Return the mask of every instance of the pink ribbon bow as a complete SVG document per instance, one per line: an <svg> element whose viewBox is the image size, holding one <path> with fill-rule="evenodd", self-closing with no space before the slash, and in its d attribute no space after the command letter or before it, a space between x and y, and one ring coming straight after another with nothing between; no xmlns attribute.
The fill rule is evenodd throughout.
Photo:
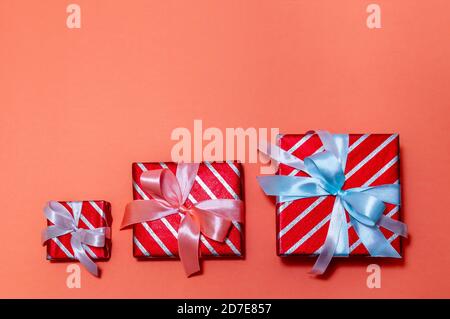
<svg viewBox="0 0 450 319"><path fill-rule="evenodd" d="M97 247L104 247L106 238L110 238L110 227L101 227L93 229L86 229L78 228L78 221L81 215L81 203L77 202L74 202L73 211L73 216L63 205L56 201L51 201L46 204L44 211L46 218L54 224L47 227L42 233L42 244L44 245L49 240L69 233L72 235L70 241L74 254L75 259L79 260L81 264L83 264L89 272L95 276L99 276L98 266L90 259L85 250L84 245L87 245Z"/></svg>
<svg viewBox="0 0 450 319"><path fill-rule="evenodd" d="M122 229L134 224L157 220L170 215L180 213L184 214L178 230L178 243L179 255L187 276L194 274L200 270L199 259L199 246L200 234L219 242L223 242L233 221L241 222L243 214L243 201L233 199L217 199L201 201L188 207L185 203L197 175L199 164L180 163L177 167L176 176L168 169L154 170L143 172L140 179L143 189L153 197L149 200L135 200L127 205L121 227Z"/></svg>

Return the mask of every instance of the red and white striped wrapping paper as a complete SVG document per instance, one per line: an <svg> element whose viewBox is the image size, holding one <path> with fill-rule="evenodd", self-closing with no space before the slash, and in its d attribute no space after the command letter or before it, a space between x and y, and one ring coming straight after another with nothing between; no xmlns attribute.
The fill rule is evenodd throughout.
<svg viewBox="0 0 450 319"><path fill-rule="evenodd" d="M209 199L242 199L242 168L240 163L230 161L221 163L211 162L205 162L201 163L194 183L185 205L189 206L196 202ZM151 258L178 257L178 249L177 232L183 214L174 214L162 219L133 225L133 256L139 258ZM200 256L223 257L243 257L242 227L241 223L233 222L225 242L218 242L201 235L200 242ZM132 167L133 187L133 196L135 200L152 198L149 194L144 191L140 183L140 177L143 171L169 168L175 175L177 164L170 162L162 162L158 163L133 163Z"/></svg>
<svg viewBox="0 0 450 319"><path fill-rule="evenodd" d="M91 229L102 227L110 227L112 220L110 203L102 200L95 200L91 201L82 201L81 215L78 224L78 228ZM70 241L72 236L70 233L59 237L50 239L47 244L47 260L60 261L74 260L74 253ZM106 245L103 247L96 247L84 245L86 252L91 259L96 260L105 260L110 258L110 249L111 243L110 239L106 239ZM71 201L58 201L73 215L73 211L71 205L77 202ZM47 220L47 226L53 225L50 221Z"/></svg>
<svg viewBox="0 0 450 319"><path fill-rule="evenodd" d="M295 200L295 201L277 204L277 252L279 256L300 255L317 255L326 238L331 213L334 201L334 196L326 196ZM365 186L373 186L385 184L399 183L399 138L397 134L349 134L349 152L345 172L346 180L343 189ZM318 135L288 134L278 137L278 145L283 149L302 159L324 149ZM359 239L355 231L349 222L349 217L347 212L347 218L349 235L350 255L356 255L369 256L368 252ZM388 230L380 228L384 235L391 243L395 250L401 254L401 238ZM308 175L284 164L280 164L277 175L308 176ZM396 220L400 219L400 207L395 205L386 203L385 214Z"/></svg>

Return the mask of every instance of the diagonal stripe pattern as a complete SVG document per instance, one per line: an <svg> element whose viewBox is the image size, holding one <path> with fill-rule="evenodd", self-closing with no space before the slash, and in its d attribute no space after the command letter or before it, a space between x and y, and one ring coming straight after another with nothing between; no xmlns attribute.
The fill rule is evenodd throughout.
<svg viewBox="0 0 450 319"><path fill-rule="evenodd" d="M325 240L330 218L331 210L334 198L329 196L297 200L284 203L277 204L277 217L278 255L314 255L318 253ZM382 134L362 135L352 134L350 137L349 154L345 172L346 182L344 188L349 188L361 186L372 186L398 182L399 177L398 134ZM314 135L284 135L279 141L280 147L301 159L315 153L324 151L319 138ZM366 255L368 254L349 222L348 226L351 255ZM392 242L394 248L400 252L400 239L387 230L382 229L383 234ZM387 203L385 214L395 219L399 219L399 207ZM279 175L306 176L294 169L280 165Z"/></svg>

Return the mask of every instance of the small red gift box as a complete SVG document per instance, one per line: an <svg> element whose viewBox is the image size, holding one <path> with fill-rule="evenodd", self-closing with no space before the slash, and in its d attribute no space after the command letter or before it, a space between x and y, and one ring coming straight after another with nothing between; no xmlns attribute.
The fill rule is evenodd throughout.
<svg viewBox="0 0 450 319"><path fill-rule="evenodd" d="M93 201L59 201L70 213L75 218L74 213L74 209L81 209L81 213L78 222L77 227L83 229L93 229L103 227L109 227L112 221L111 210L111 206L109 202L98 200ZM74 254L71 242L71 233L49 239L47 243L47 260L60 261L74 260ZM95 247L87 245L83 245L88 256L94 260L105 260L110 258L110 249L111 243L110 239L106 239L106 243L104 247ZM47 225L49 226L54 225L49 221L47 219Z"/></svg>
<svg viewBox="0 0 450 319"><path fill-rule="evenodd" d="M294 201L277 204L277 252L279 256L300 255L317 255L320 249L325 242L327 234L335 196L325 196L294 200ZM399 138L397 134L349 134L349 150L345 173L346 180L343 189L347 189L357 187L399 183ZM322 143L317 134L286 134L278 137L278 144L280 148L303 160L310 155L324 151ZM368 256L369 254L351 225L347 212L347 217L350 251L350 255L357 255ZM379 228L397 252L401 254L401 238L385 228ZM309 175L284 164L280 164L277 175L305 176ZM400 220L400 206L386 203L384 214L395 220Z"/></svg>
<svg viewBox="0 0 450 319"><path fill-rule="evenodd" d="M198 173L187 200L185 204L188 206L200 201L211 199L242 199L242 168L240 163L234 162L225 162L221 163L211 162L204 162L199 165ZM182 213L171 215L161 219L133 225L133 256L139 258L157 258L178 257L178 244L177 235L182 216ZM234 221L224 242L218 242L201 235L200 240L200 252L202 256L223 257L230 256L239 257L243 256L242 225ZM134 200L146 200L152 198L149 194L144 191L140 181L141 174L145 171L168 168L176 175L177 164L170 162L162 162L158 163L132 163L133 193Z"/></svg>

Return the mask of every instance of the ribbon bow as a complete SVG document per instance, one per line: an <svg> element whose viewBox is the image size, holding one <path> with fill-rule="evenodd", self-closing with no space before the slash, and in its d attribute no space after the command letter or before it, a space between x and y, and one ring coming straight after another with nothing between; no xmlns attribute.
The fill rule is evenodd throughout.
<svg viewBox="0 0 450 319"><path fill-rule="evenodd" d="M278 197L278 202L282 202L305 198L320 196L336 196L332 212L327 236L318 258L312 270L312 274L323 274L334 255L349 256L349 247L348 232L345 211L349 214L351 223L359 237L371 256L400 258L401 257L384 236L379 228L381 226L401 236L407 237L407 228L405 224L383 215L385 208L384 202L393 204L400 205L400 184L389 184L371 187L360 187L344 190L342 188L345 182L345 171L349 142L349 136L345 134L338 134L332 135L325 131L316 131L326 151L309 156L303 161L274 145L268 145L263 142L259 145L259 150L277 161L307 173L311 177L289 176L258 176L258 182L266 194Z"/></svg>
<svg viewBox="0 0 450 319"><path fill-rule="evenodd" d="M205 200L189 206L185 204L198 172L199 164L180 163L177 167L176 176L168 169L152 170L142 173L140 179L143 189L153 197L149 200L135 200L127 205L121 227L122 229L134 224L157 220L167 216L180 213L184 214L178 230L178 248L180 258L187 276L194 274L200 270L199 259L199 246L200 234L219 242L223 242L233 221L242 222L243 204L242 200L226 199Z"/></svg>
<svg viewBox="0 0 450 319"><path fill-rule="evenodd" d="M48 240L70 233L72 235L70 241L74 254L75 259L79 260L81 264L83 264L89 272L95 276L99 276L98 266L90 259L85 250L84 245L87 245L97 247L105 247L105 238L110 238L110 227L101 227L93 229L83 229L77 227L81 214L82 202L72 202L71 205L73 212L73 216L63 205L56 201L49 201L44 208L44 212L47 219L53 223L53 225L47 227L42 233L42 242L43 246Z"/></svg>

